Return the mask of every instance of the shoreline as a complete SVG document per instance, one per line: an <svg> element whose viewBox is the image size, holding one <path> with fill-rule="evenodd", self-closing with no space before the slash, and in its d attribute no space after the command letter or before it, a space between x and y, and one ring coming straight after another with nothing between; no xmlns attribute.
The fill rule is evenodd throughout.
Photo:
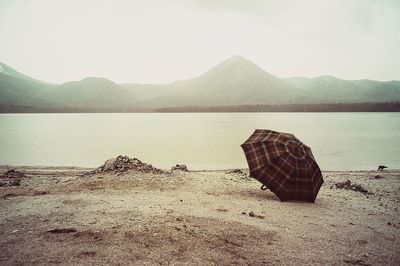
<svg viewBox="0 0 400 266"><path fill-rule="evenodd" d="M0 165L0 172L9 169L24 170L28 169L39 170L39 169L44 170L73 170L71 169L86 171L90 171L98 167L77 166L47 165ZM395 173L400 172L400 167L399 169L395 168L390 168L383 171L379 171L375 169L368 169L346 170L347 169L341 170L327 170L321 169L321 172L325 173L334 172L365 172L388 173ZM237 169L248 172L248 168L242 168L238 167L238 168L214 169L190 169L189 167L189 172L224 172ZM170 171L170 169L162 168L158 168L165 171Z"/></svg>
<svg viewBox="0 0 400 266"><path fill-rule="evenodd" d="M400 239L400 171L323 171L324 181L315 203L281 202L272 192L259 190L261 183L243 173L235 173L227 171L177 171L157 173L132 171L117 174L103 173L83 175L93 168L15 167L26 174L19 186L0 187L0 265L29 264L123 264L146 265L162 264L243 265L289 265L400 265L400 253L398 246ZM353 190L336 188L336 184L347 180L363 187L368 193ZM4 168L0 167L1 174Z"/></svg>

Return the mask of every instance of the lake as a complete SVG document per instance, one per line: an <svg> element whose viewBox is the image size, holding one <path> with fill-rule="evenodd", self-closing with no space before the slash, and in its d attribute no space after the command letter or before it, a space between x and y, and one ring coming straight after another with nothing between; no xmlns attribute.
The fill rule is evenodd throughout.
<svg viewBox="0 0 400 266"><path fill-rule="evenodd" d="M17 165L86 166L93 167L101 165L106 159L120 155L125 155L138 158L157 167L168 169L175 164L185 164L191 169L213 169L246 168L247 164L240 146L257 127L292 133L311 148L322 170L375 170L380 163L386 165L391 169L400 169L400 113L136 113L84 114L0 114L0 165Z"/></svg>

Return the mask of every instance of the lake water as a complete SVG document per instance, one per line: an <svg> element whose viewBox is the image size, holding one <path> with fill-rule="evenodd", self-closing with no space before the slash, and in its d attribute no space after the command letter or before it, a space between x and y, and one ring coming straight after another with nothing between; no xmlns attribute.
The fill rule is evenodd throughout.
<svg viewBox="0 0 400 266"><path fill-rule="evenodd" d="M257 127L293 133L311 148L322 170L361 170L376 169L380 163L396 169L400 169L400 113L394 113L127 113L125 114L0 114L0 165L100 166L106 159L120 155L136 157L157 167L169 169L173 165L177 163L187 164L190 169L212 169L245 168L247 164L240 146Z"/></svg>

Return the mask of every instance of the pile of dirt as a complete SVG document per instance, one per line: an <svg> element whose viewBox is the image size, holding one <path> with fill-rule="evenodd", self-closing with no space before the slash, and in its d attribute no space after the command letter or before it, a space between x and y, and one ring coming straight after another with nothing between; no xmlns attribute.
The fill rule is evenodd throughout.
<svg viewBox="0 0 400 266"><path fill-rule="evenodd" d="M0 175L0 187L13 186L20 186L21 180L27 176L23 173L13 169L11 169L7 171Z"/></svg>
<svg viewBox="0 0 400 266"><path fill-rule="evenodd" d="M250 176L244 171L240 169L231 169L227 171L226 170L225 174L232 175L240 178L241 179L247 180L251 180Z"/></svg>
<svg viewBox="0 0 400 266"><path fill-rule="evenodd" d="M27 176L23 173L14 169L11 169L7 171L0 176L0 178L20 178L20 179L25 177Z"/></svg>
<svg viewBox="0 0 400 266"><path fill-rule="evenodd" d="M349 180L346 181L337 183L335 185L336 188L343 189L351 190L355 191L360 192L367 195L372 195L374 194L363 187L359 184L353 183Z"/></svg>
<svg viewBox="0 0 400 266"><path fill-rule="evenodd" d="M130 158L127 156L120 156L122 155L112 158L106 161L104 164L90 172L88 174L111 173L123 173L129 171L135 171L145 173L164 173L164 171L160 169L154 167L150 164L145 163L136 158Z"/></svg>
<svg viewBox="0 0 400 266"><path fill-rule="evenodd" d="M247 175L243 170L239 169L233 169L229 170L225 173L228 174L233 174L244 175L248 176Z"/></svg>
<svg viewBox="0 0 400 266"><path fill-rule="evenodd" d="M176 170L185 171L185 172L189 171L186 165L182 164L177 164L171 168L172 171Z"/></svg>

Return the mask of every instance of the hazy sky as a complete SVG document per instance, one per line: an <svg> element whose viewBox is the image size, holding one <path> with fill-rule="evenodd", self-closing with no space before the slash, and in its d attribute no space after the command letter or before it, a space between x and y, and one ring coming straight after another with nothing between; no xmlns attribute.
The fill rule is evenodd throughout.
<svg viewBox="0 0 400 266"><path fill-rule="evenodd" d="M299 76L311 77L328 74L347 79L355 79L400 80L400 0L305 0L301 1L235 0L154 0L130 1L38 0L0 0L0 61L34 78L59 83L69 80L79 80L88 76L102 76L117 82L162 83L197 76L223 60L237 54L247 58L278 77Z"/></svg>

